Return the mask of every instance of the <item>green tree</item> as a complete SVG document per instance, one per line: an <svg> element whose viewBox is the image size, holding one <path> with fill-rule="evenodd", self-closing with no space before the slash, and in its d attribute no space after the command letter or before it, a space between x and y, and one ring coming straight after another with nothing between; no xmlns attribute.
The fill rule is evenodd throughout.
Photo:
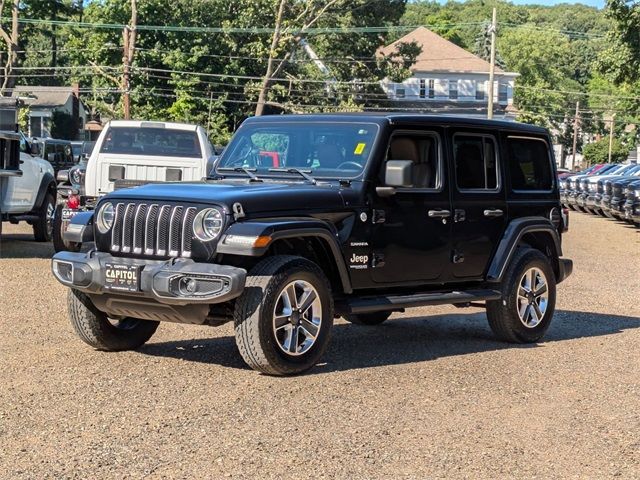
<svg viewBox="0 0 640 480"><path fill-rule="evenodd" d="M607 136L598 141L583 146L582 151L584 157L589 166L600 163L604 163L608 162L609 142L609 137ZM631 149L615 137L612 144L612 150L611 161L614 163L621 163L626 160Z"/></svg>

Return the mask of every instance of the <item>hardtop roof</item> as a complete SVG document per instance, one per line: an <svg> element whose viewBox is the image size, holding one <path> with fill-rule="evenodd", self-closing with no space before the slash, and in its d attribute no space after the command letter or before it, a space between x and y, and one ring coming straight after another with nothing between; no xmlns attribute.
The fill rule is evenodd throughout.
<svg viewBox="0 0 640 480"><path fill-rule="evenodd" d="M284 115L269 115L258 117L250 117L245 123L278 122L289 122L299 120L329 122L333 121L340 122L359 122L366 121L379 124L398 125L413 125L422 123L430 125L443 125L481 127L485 127L537 134L548 134L547 129L534 125L524 123L459 116L454 115L405 113L393 112L351 112L347 113L288 114Z"/></svg>

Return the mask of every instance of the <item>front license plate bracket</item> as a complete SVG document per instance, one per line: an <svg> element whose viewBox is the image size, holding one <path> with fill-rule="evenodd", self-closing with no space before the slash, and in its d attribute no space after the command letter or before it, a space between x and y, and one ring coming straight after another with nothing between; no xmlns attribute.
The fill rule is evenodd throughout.
<svg viewBox="0 0 640 480"><path fill-rule="evenodd" d="M105 279L104 286L107 290L130 292L140 292L140 274L143 266L138 265L120 264L112 263L105 263Z"/></svg>

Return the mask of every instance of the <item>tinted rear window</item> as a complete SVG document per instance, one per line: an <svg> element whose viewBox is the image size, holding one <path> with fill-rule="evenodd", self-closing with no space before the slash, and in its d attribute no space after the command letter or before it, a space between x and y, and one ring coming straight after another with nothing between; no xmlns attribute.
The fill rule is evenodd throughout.
<svg viewBox="0 0 640 480"><path fill-rule="evenodd" d="M170 156L196 158L201 157L201 151L196 131L189 131L161 128L111 127L108 132L100 151L101 153L135 155L154 156Z"/></svg>
<svg viewBox="0 0 640 480"><path fill-rule="evenodd" d="M509 137L507 141L508 154L512 189L515 190L549 190L553 188L553 183L551 161L546 142L536 139Z"/></svg>

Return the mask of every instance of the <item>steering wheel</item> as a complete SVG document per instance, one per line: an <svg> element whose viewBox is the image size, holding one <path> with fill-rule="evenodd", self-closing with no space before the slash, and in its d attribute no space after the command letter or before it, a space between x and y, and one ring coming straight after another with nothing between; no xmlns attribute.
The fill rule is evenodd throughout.
<svg viewBox="0 0 640 480"><path fill-rule="evenodd" d="M344 166L354 166L357 168L355 169L361 170L362 168L362 164L361 166L358 162L352 161L345 161L337 166L337 169L343 169Z"/></svg>

